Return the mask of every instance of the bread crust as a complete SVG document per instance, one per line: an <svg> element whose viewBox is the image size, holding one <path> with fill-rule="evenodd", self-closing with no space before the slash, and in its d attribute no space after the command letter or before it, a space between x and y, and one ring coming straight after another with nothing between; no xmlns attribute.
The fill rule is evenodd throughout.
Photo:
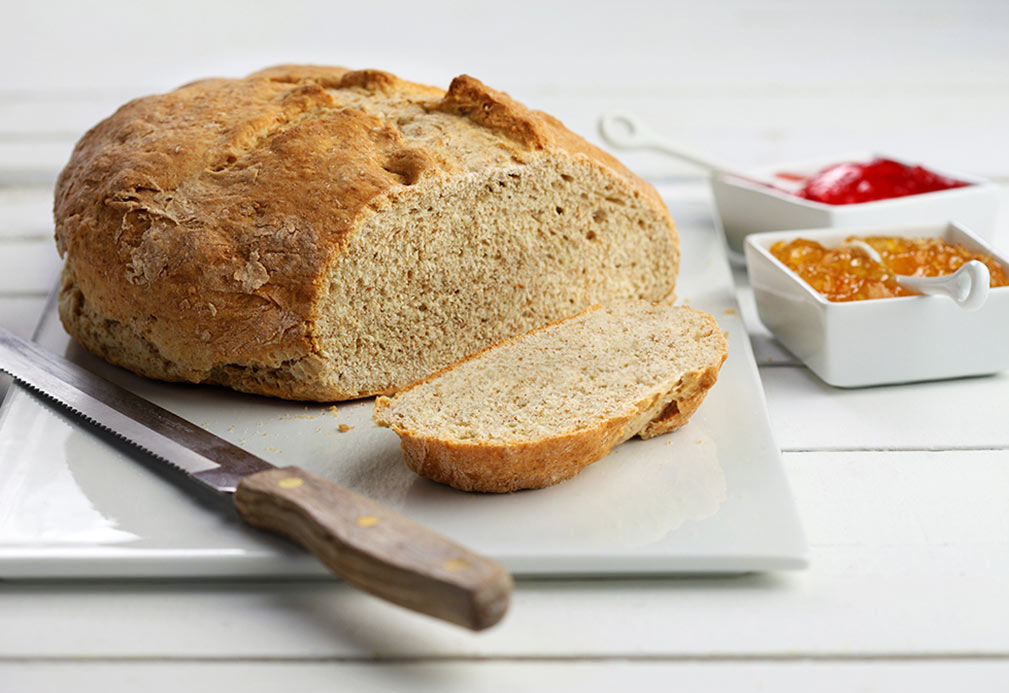
<svg viewBox="0 0 1009 693"><path fill-rule="evenodd" d="M631 416L602 422L593 428L531 442L500 445L425 437L410 431L395 431L401 435L401 444L406 465L417 474L464 491L499 493L547 487L576 475L585 467L603 457L617 444L626 439L625 430Z"/></svg>
<svg viewBox="0 0 1009 693"><path fill-rule="evenodd" d="M112 362L153 378L221 384L249 392L289 398L326 401L394 391L394 387L365 390L337 390L318 377L326 358L316 327L330 269L357 227L415 181L461 176L459 163L435 148L413 146L388 116L345 105L333 94L367 99L369 94L395 94L420 107L468 120L498 135L498 146L519 161L553 150L586 157L625 181L661 215L669 216L655 191L609 156L569 132L557 120L533 110L463 74L446 91L409 82L382 71L313 66L276 66L240 79L208 79L191 83L172 92L133 100L84 135L57 181L54 210L57 246L65 259L59 314L66 329L86 348Z"/></svg>
<svg viewBox="0 0 1009 693"><path fill-rule="evenodd" d="M644 440L673 431L685 425L700 406L710 389L716 382L720 368L726 357L727 353L718 364L704 369L686 374L678 387L676 395L668 402L663 410L646 424L637 435Z"/></svg>

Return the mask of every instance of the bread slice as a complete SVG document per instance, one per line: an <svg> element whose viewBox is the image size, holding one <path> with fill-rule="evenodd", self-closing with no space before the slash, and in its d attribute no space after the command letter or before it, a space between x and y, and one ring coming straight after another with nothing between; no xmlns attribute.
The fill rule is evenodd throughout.
<svg viewBox="0 0 1009 693"><path fill-rule="evenodd" d="M714 383L727 353L726 339L713 318L702 311L638 301L622 301L599 307L494 345L404 389L393 398L378 397L373 415L377 423L399 434L407 465L418 474L465 491L503 492L544 487L569 478L607 454L616 445L635 435L647 438L670 431L686 423Z"/></svg>
<svg viewBox="0 0 1009 693"><path fill-rule="evenodd" d="M671 301L679 262L678 234L656 191L605 153L568 131L561 123L463 74L446 90L412 83L380 71L314 66L279 66L239 79L208 79L130 102L88 132L77 145L55 188L56 241L65 261L59 308L64 327L86 348L112 362L153 378L226 385L245 392L326 402L391 392L495 342L622 297Z"/></svg>

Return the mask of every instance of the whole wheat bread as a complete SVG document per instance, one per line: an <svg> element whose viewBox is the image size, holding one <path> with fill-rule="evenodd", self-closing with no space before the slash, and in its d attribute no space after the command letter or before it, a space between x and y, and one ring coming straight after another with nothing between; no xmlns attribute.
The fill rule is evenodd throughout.
<svg viewBox="0 0 1009 693"><path fill-rule="evenodd" d="M378 397L374 415L375 421L399 434L407 465L418 474L466 491L502 492L543 487L567 479L607 454L616 445L635 435L647 438L673 430L686 423L714 383L727 353L726 339L712 316L697 310L639 301L622 301L593 309L503 342L486 349L400 391L395 397Z"/></svg>
<svg viewBox="0 0 1009 693"><path fill-rule="evenodd" d="M88 349L110 361L154 378L222 384L244 391L295 399L338 400L390 392L492 343L619 297L671 301L680 257L672 219L653 188L556 121L465 75L454 79L448 91L404 81L382 71L283 65L239 79L207 79L168 93L133 100L90 130L78 143L56 186L55 215L57 244L65 260L59 307L64 327Z"/></svg>

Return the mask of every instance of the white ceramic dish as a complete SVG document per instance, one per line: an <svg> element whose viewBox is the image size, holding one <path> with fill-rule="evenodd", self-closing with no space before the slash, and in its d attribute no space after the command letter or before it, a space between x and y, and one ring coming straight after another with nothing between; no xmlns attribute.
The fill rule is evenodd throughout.
<svg viewBox="0 0 1009 693"><path fill-rule="evenodd" d="M736 253L742 253L744 238L749 234L767 231L839 227L844 228L906 224L929 224L953 220L970 229L981 238L990 239L993 235L999 207L1001 192L997 184L976 176L934 168L925 164L928 168L942 175L968 182L972 185L942 191L849 205L830 205L803 199L756 183L729 176L717 175L710 180L718 217L730 249ZM766 179L781 171L809 177L830 165L847 161L868 161L876 157L895 158L887 155L862 153L814 161L781 164L753 169L749 173Z"/></svg>
<svg viewBox="0 0 1009 693"><path fill-rule="evenodd" d="M371 423L372 400L346 403L331 409L244 395L216 388L165 384L139 378L101 362L71 345L50 308L36 337L41 343L277 464L297 464L358 491L499 560L518 575L574 575L728 573L799 568L805 566L805 543L768 421L762 391L746 331L740 319L721 240L707 229L680 231L685 262L677 294L713 314L729 334L729 357L712 392L688 425L677 432L646 441L632 440L570 481L542 490L501 495L465 494L420 478L405 468L396 435ZM133 450L102 436L15 385L0 411L0 578L234 576L327 576L316 560L284 542L246 528L222 506L196 502L186 488L170 484L136 460Z"/></svg>
<svg viewBox="0 0 1009 693"><path fill-rule="evenodd" d="M760 233L746 237L745 259L760 319L779 341L829 385L854 387L989 374L1009 368L1009 287L992 288L982 308L971 312L960 308L950 299L939 296L913 296L845 302L829 302L770 253L772 244L801 237L817 241L828 248L837 246L850 236L891 235L910 237L941 237L994 257L1007 269L1009 261L980 238L954 222L941 224L845 229L813 229Z"/></svg>

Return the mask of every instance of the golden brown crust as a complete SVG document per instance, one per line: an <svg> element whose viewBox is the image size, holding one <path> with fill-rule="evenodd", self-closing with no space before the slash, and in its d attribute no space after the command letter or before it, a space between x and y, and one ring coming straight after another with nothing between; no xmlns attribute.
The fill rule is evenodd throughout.
<svg viewBox="0 0 1009 693"><path fill-rule="evenodd" d="M665 206L656 190L625 167L614 157L592 145L566 128L561 121L542 111L531 110L513 99L506 93L497 91L468 75L461 75L453 80L447 93L438 106L438 110L465 117L474 122L522 144L531 149L540 150L555 147L584 156L627 178L632 184L637 193L643 195L664 211Z"/></svg>
<svg viewBox="0 0 1009 693"><path fill-rule="evenodd" d="M244 80L199 82L171 93L132 102L83 137L56 187L57 236L73 281L89 302L108 319L133 324L168 360L191 364L192 376L203 377L206 370L221 363L258 364L269 368L314 351L308 326L324 269L362 207L394 184L389 173L372 163L398 154L398 134L374 117L354 110L335 110L332 97L320 85L252 78ZM318 75L324 84L347 71L322 71Z"/></svg>
<svg viewBox="0 0 1009 693"><path fill-rule="evenodd" d="M55 211L57 245L65 259L65 290L74 294L60 305L76 305L75 311L60 310L65 327L88 348L135 371L153 377L224 384L242 390L299 399L340 399L368 394L339 392L306 378L305 364L323 358L314 328L329 268L355 228L398 190L427 176L448 176L455 166L435 151L408 145L394 121L340 103L341 93L396 93L429 109L459 114L529 150L556 148L588 157L623 177L665 211L655 192L608 156L566 130L558 121L529 109L467 76L456 78L449 92L408 82L381 71L284 64L239 79L205 79L168 93L133 100L84 135L56 184ZM143 345L118 352L102 340L111 329Z"/></svg>
<svg viewBox="0 0 1009 693"><path fill-rule="evenodd" d="M631 417L603 421L594 428L526 443L514 443L507 445L484 444L419 436L401 432L401 444L407 466L417 474L464 491L499 493L546 487L574 476L589 464L602 458L617 444L626 438L625 428Z"/></svg>
<svg viewBox="0 0 1009 693"><path fill-rule="evenodd" d="M672 400L659 415L647 423L643 429L636 435L643 439L648 439L677 429L685 425L697 410L716 381L722 364L727 356L727 351L719 364L705 369L699 373L692 373L685 376L680 385L681 389L677 397Z"/></svg>
<svg viewBox="0 0 1009 693"><path fill-rule="evenodd" d="M462 75L453 79L447 92L436 108L439 111L464 117L475 123L520 143L532 149L543 149L551 142L544 123L533 113L504 93L489 88L478 80L468 75Z"/></svg>

